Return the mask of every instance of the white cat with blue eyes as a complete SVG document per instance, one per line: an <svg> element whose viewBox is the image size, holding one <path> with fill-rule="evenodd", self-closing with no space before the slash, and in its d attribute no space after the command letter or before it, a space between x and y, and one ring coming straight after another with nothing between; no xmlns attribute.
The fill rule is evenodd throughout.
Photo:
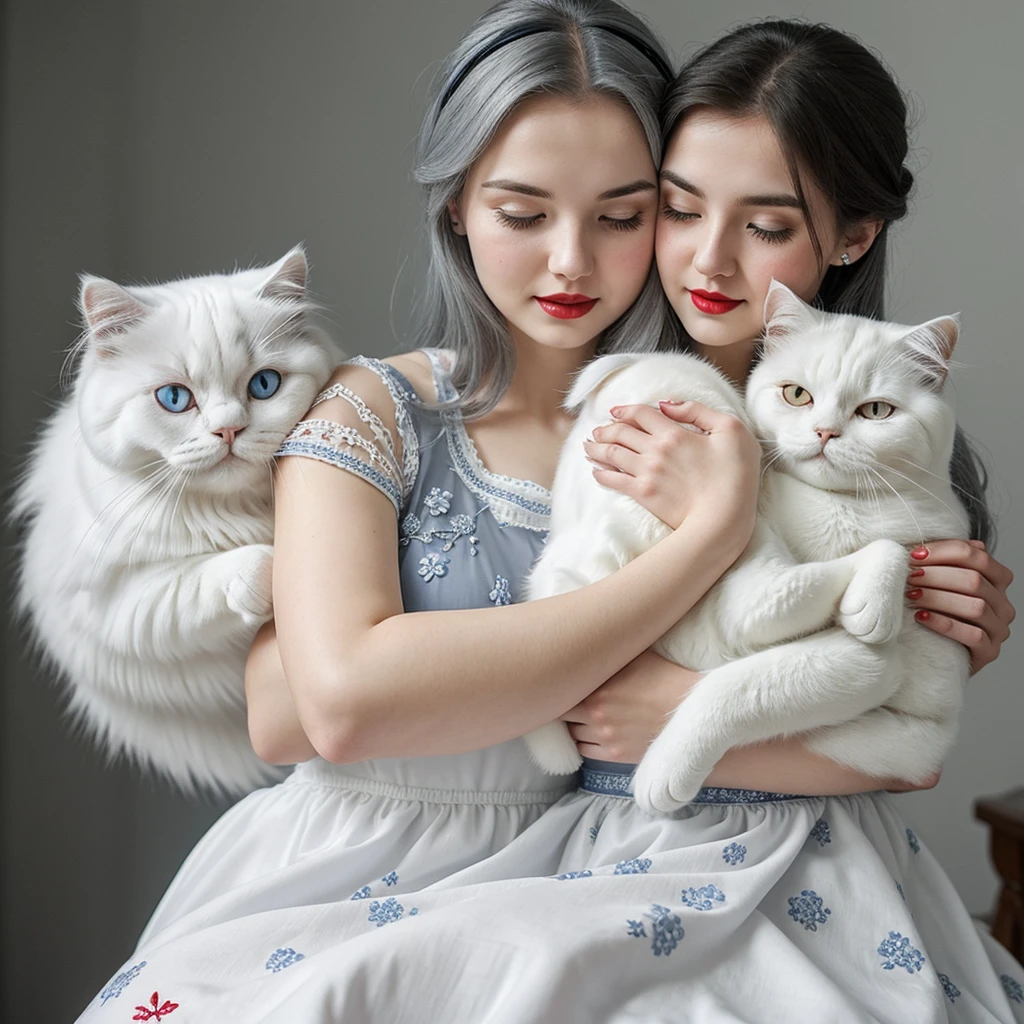
<svg viewBox="0 0 1024 1024"><path fill-rule="evenodd" d="M80 364L70 394L45 425L14 499L14 515L26 521L19 580L19 602L43 651L69 685L69 710L114 753L121 752L168 775L187 790L197 784L237 792L269 780L274 774L251 750L245 723L243 674L246 655L258 627L271 617L272 467L274 452L310 405L340 359L325 335L310 321L306 257L298 247L272 266L142 287L124 287L96 277L83 277L79 303L85 321Z"/></svg>
<svg viewBox="0 0 1024 1024"><path fill-rule="evenodd" d="M944 317L913 327L815 311L775 281L766 300L764 354L746 384L745 400L710 364L690 355L614 355L595 360L578 377L565 405L581 408L555 473L549 540L527 583L533 599L572 589L610 574L668 534L669 528L629 498L598 485L583 457L582 442L614 406L669 398L695 400L742 419L761 440L766 452L757 526L747 550L714 588L654 648L671 661L706 672L649 747L632 780L636 801L648 812L667 813L690 801L727 749L805 731L809 748L873 777L921 781L938 769L954 738L968 662L966 648L917 624L904 600L911 547L934 537L967 537L967 518L948 480L956 418L944 386L959 327L956 317ZM551 772L572 771L581 760L562 722L551 723L525 737L536 762Z"/></svg>

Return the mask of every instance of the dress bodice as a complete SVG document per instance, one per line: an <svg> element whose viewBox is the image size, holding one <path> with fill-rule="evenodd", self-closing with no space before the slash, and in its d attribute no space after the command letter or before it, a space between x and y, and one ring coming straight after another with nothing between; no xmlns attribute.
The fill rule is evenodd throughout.
<svg viewBox="0 0 1024 1024"><path fill-rule="evenodd" d="M490 472L481 462L458 409L446 404L455 398L449 355L439 350L424 350L430 359L436 396L420 396L401 372L378 360L360 357L352 361L375 372L387 386L396 407L396 422L402 451L400 483L391 487L377 479L372 465L339 451L338 443L324 447L299 424L279 454L302 454L327 461L361 475L390 496L398 514L400 583L406 612L491 607L509 604L521 597L522 584L545 539L550 513L550 492L539 484ZM453 756L381 759L338 767L315 761L299 768L296 773L367 780L373 785L485 794L490 802L500 793L534 796L566 788L566 779L547 775L532 763L520 738L496 746Z"/></svg>

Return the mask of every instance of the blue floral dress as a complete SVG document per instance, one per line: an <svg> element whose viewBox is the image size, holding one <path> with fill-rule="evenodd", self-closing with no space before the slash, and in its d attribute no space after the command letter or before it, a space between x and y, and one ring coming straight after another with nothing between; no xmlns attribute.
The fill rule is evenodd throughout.
<svg viewBox="0 0 1024 1024"><path fill-rule="evenodd" d="M972 923L948 878L884 793L812 798L709 788L673 818L649 818L629 798L629 767L588 762L579 781L546 776L531 764L521 739L457 756L379 760L356 765L302 764L285 782L246 797L220 820L189 856L148 925L135 954L89 1004L82 1021L261 1022L304 1024L351 1021L527 1024L531 1022L901 1022L1024 1022L1024 969ZM288 438L281 453L322 459L359 474L389 495L399 517L401 587L406 610L487 606L511 602L544 537L549 495L536 484L490 474L480 462L457 412L425 409L404 377L382 362L359 360L384 380L395 402L402 457L374 414L348 393L367 430L357 437L327 420L304 420ZM430 351L438 397L453 395L445 354Z"/></svg>

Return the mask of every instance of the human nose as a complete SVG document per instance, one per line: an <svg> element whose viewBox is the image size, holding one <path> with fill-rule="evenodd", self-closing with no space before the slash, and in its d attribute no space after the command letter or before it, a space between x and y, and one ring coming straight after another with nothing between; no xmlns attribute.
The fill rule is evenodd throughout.
<svg viewBox="0 0 1024 1024"><path fill-rule="evenodd" d="M715 223L708 219L699 236L693 262L694 269L707 279L732 276L736 267L735 259L724 225Z"/></svg>
<svg viewBox="0 0 1024 1024"><path fill-rule="evenodd" d="M593 272L593 254L587 232L582 224L566 221L554 235L548 261L549 270L556 276L570 280L576 280L587 276Z"/></svg>

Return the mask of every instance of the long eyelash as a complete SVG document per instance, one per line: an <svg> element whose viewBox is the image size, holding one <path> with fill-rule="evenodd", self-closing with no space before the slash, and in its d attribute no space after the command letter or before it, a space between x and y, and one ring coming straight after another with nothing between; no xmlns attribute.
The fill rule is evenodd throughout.
<svg viewBox="0 0 1024 1024"><path fill-rule="evenodd" d="M662 214L668 219L683 222L689 221L697 217L697 214L677 210L666 202L662 207Z"/></svg>
<svg viewBox="0 0 1024 1024"><path fill-rule="evenodd" d="M770 243L781 243L790 239L794 233L794 229L790 228L786 228L777 230L770 230L751 224L749 227L754 235L761 240Z"/></svg>
<svg viewBox="0 0 1024 1024"><path fill-rule="evenodd" d="M631 217L627 218L602 218L607 225L612 229L618 231L633 231L638 229L643 223L642 213L638 212Z"/></svg>
<svg viewBox="0 0 1024 1024"><path fill-rule="evenodd" d="M523 217L513 216L498 208L494 211L499 222L515 230L528 228L539 222L543 216L543 213L528 217Z"/></svg>

